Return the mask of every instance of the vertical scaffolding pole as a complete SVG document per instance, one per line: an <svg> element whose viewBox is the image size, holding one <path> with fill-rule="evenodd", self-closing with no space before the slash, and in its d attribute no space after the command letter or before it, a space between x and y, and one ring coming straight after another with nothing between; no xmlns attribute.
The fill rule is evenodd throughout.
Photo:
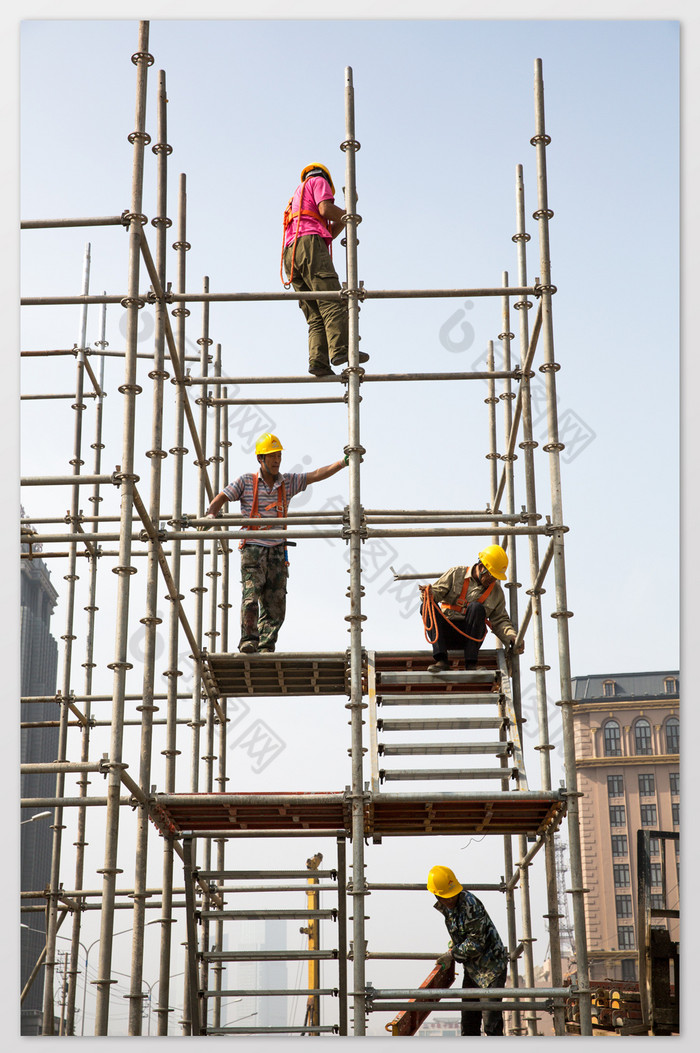
<svg viewBox="0 0 700 1053"><path fill-rule="evenodd" d="M141 621L145 625L144 641L142 702L137 708L142 714L139 783L144 794L150 794L153 744L153 714L159 709L154 703L157 632L161 620L158 614L158 591L160 576L157 541L149 538L147 559L146 612ZM141 805L137 813L131 977L128 1035L142 1034L143 972L148 845L150 824L147 810ZM163 433L164 383L168 376L164 363L166 305L157 301L154 337L154 362L148 377L153 381L151 447L146 454L150 461L149 495L149 515L157 530L160 518L162 471L162 460L167 456L162 447ZM152 221L157 228L155 264L161 288L166 289L166 249L165 242L167 222L163 222L167 209L167 150L162 147L165 141L164 112L167 101L164 71L158 71L158 143L152 147L158 159L157 172L157 215Z"/></svg>
<svg viewBox="0 0 700 1053"><path fill-rule="evenodd" d="M85 609L88 615L84 688L85 695L89 696L92 692L94 661L94 650L97 578L99 559L95 556L89 558L89 601ZM75 911L73 917L68 998L67 1033L73 1035L75 1028L75 1010L82 915L82 911ZM93 473L98 476L101 472L102 431L105 360L103 355L100 360L99 390L96 407ZM87 817L87 807L79 807L77 815L77 828L75 870L75 890L83 889ZM84 711L85 722L81 728L81 762L88 763L90 759L91 713L91 702L87 700ZM99 516L99 505L103 499L100 495L100 484L96 483L89 499L93 505L94 515ZM97 345L103 349L107 346L106 335L106 303L102 308L101 337ZM78 781L79 795L86 798L89 778L85 771ZM95 523L95 532L99 532L99 522ZM81 1022L81 1034L84 1029L84 1018Z"/></svg>
<svg viewBox="0 0 700 1053"><path fill-rule="evenodd" d="M131 667L127 659L130 576L137 569L131 565L134 472L133 474L136 396L141 391L136 382L139 308L145 305L139 294L140 259L140 234L145 218L142 213L144 150L148 137L145 130L147 71L154 58L148 54L149 23L140 22L138 52L131 57L137 69L135 130L129 137L134 147L132 177L131 208L129 215L129 263L128 292L123 304L127 311L125 381L120 390L124 397L122 460L119 478L121 485L119 564L112 569L118 576L115 645L115 659L111 665L114 675L106 824L99 962L95 1031L96 1035L106 1035L108 1027L113 925L116 886L119 814L121 783L124 707L127 669Z"/></svg>
<svg viewBox="0 0 700 1053"><path fill-rule="evenodd" d="M345 67L345 140L341 146L346 156L345 183L346 216L345 220L346 238L349 364L347 369L349 438L346 452L349 456L350 614L347 619L350 623L351 646L350 653L351 764L352 770L351 795L353 843L353 875L352 879L353 915L354 1027L354 1035L365 1035L365 946L364 908L365 886L364 863L364 802L362 732L362 628L361 598L362 594L360 475L361 454L365 452L360 444L359 411L359 294L356 227L360 220L357 213L355 154L361 145L355 138L354 94L352 68Z"/></svg>
<svg viewBox="0 0 700 1053"><path fill-rule="evenodd" d="M535 675L536 703L538 722L538 744L536 748L540 755L540 775L543 790L552 790L550 753L554 747L550 744L547 702L546 673L550 668L545 661L541 597L544 590L538 583L540 568L538 535L529 534L530 589L526 590L531 599L531 616L534 663L530 668ZM530 301L518 301L521 357L521 408L523 440L519 445L523 451L527 513L534 517L537 508L535 483L534 450L538 444L533 437L530 373L524 369L529 345L528 309L532 306ZM545 862L552 985L562 987L562 975L554 833L547 836L545 846ZM527 269L526 246L530 238L525 229L525 213L523 167L519 164L516 169L516 233L513 237L517 247L518 267L518 285L527 285ZM565 1035L565 1011L561 1006L554 1009L555 1035Z"/></svg>
<svg viewBox="0 0 700 1053"><path fill-rule="evenodd" d="M535 135L531 141L536 148L537 168L538 208L534 215L538 223L539 236L543 351L544 363L540 368L544 372L547 404L548 441L544 448L549 457L552 516L556 528L553 538L553 561L555 581L556 608L553 614L557 624L563 738L566 779L567 811L572 882L572 892L581 1028L581 1035L592 1035L589 973L579 821L579 803L574 745L568 619L572 614L567 608L560 456L563 445L559 440L557 415L555 374L559 367L555 361L552 314L552 295L556 288L551 283L549 240L549 222L553 214L548 205L546 161L546 146L551 141L545 130L544 93L541 58L535 61Z"/></svg>
<svg viewBox="0 0 700 1053"><path fill-rule="evenodd" d="M47 905L46 960L44 979L43 1019L42 1034L54 1035L54 980L58 907L57 893L59 889L63 823L63 808L58 806L54 814L51 872ZM77 542L69 544L69 568L65 580L69 582L66 603L66 631L62 638L65 642L64 663L57 757L58 761L66 761L68 722L68 710L67 699L71 693L72 659L73 654L75 597ZM81 311L81 330L76 372L76 390L73 457L70 462L75 476L80 475L82 461L82 415L86 407L83 401L87 320L87 305ZM70 518L72 530L76 531L80 520L80 488L77 484L72 487ZM82 290L85 296L89 294L90 267L90 244L85 247ZM56 778L56 795L59 799L64 795L65 775L60 772Z"/></svg>

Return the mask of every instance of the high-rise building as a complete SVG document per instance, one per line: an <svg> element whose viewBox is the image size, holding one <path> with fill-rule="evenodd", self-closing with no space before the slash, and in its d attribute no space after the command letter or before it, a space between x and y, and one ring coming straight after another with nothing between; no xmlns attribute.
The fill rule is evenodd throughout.
<svg viewBox="0 0 700 1053"><path fill-rule="evenodd" d="M640 829L679 833L680 782L679 771L679 672L673 671L608 674L572 678L576 762L579 787L584 886L589 890L586 899L586 922L591 979L636 980L638 937L637 896L637 834ZM652 837L652 907L678 909L679 841ZM675 919L656 919L655 925L668 928L671 940L679 940L679 922Z"/></svg>
<svg viewBox="0 0 700 1053"><path fill-rule="evenodd" d="M57 665L57 645L49 630L51 616L57 597L44 560L34 558L22 560L21 572L20 645L21 693L23 697L52 696L56 693ZM45 809L23 809L21 832L21 891L42 891L50 880L52 838L51 819L28 820ZM21 762L56 761L59 731L57 726L25 727L27 723L50 725L58 721L58 707L55 702L21 703ZM24 987L45 945L44 913L38 911L22 915L24 926L21 930L21 982ZM22 1004L21 1017L21 1035L40 1035L43 1012L43 966ZM22 798L53 796L55 791L55 775L31 774L20 777ZM45 898L26 901L44 907Z"/></svg>

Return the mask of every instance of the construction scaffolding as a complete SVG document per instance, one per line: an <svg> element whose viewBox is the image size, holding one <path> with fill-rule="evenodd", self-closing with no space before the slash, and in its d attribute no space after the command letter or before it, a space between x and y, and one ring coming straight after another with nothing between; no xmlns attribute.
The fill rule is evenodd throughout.
<svg viewBox="0 0 700 1053"><path fill-rule="evenodd" d="M54 979L64 974L65 1034L75 1034L84 914L99 909L100 924L95 1035L109 1035L116 911L130 910L132 930L128 1034L143 1034L146 924L159 924L158 1035L167 1035L171 1008L174 916L186 917L188 946L181 1025L183 1034L327 1033L365 1035L369 1013L416 1009L460 1009L471 1001L489 1007L481 992L432 988L376 988L367 972L373 958L435 960L435 953L380 952L367 945L368 894L420 889L423 885L367 881L365 855L366 838L483 834L504 838L505 880L464 885L504 893L508 920L509 987L489 994L504 1001L512 1035L537 1033L536 1009L552 1012L556 1034L564 1034L565 1001L578 996L581 1034L592 1034L573 733L560 457L550 262L545 120L541 61L535 62L535 134L539 278L528 282L523 168L515 172L517 284L478 288L372 290L359 279L355 112L352 69L345 70L345 221L346 279L341 292L210 292L207 277L199 294L187 288L187 204L185 176L179 177L175 276L169 280L166 256L168 161L165 72L158 72L155 243L149 244L143 212L149 48L149 23L141 22L136 53L136 104L130 208L119 216L23 221L23 229L111 226L128 231L127 293L89 293L90 251L80 296L23 297L23 306L82 305L83 323L76 347L42 352L76 359L75 392L21 397L73 400L74 437L71 475L22 478L24 487L67 487L72 497L67 517L22 518L23 559L57 559L67 567L63 672L56 698L22 698L26 705L56 701L59 747L55 763L23 766L22 773L55 773L55 795L22 800L23 807L53 809L53 848L50 887L23 893L25 916L46 911L44 1034L54 1034ZM202 533L206 506L230 479L227 405L264 402L303 405L343 401L347 406L348 497L342 510L286 514L268 538L345 541L349 557L349 647L343 651L243 655L235 651L229 624L232 544L244 539L251 520L231 513ZM509 554L509 616L531 643L537 694L539 789L530 789L525 769L518 654L502 649L481 651L478 670L428 674L429 651L376 651L363 637L363 544L370 539L468 537L502 544ZM490 490L484 510L363 509L360 391L369 382L488 383ZM232 699L286 696L347 698L351 738L338 752L338 767L351 755L347 783L322 793L227 791L227 739ZM494 298L500 306L502 369L490 341L486 371L368 374L359 364L359 305L373 299ZM340 377L222 375L221 346L210 337L209 304L322 299L348 304L349 362ZM253 960L332 961L338 980L323 987L319 969L310 969L308 989L234 987L226 983L226 963ZM552 788L541 593L553 577L565 786ZM309 1010L303 1026L227 1026L222 1023L222 998L305 996ZM305 918L310 946L301 951L241 951L225 934L226 922ZM560 904L554 834L566 817L578 987L563 987L559 933ZM543 851L553 986L534 986L529 867ZM550 504L545 517L537 509L531 382L537 360L546 386ZM123 354L121 455L115 466L103 445L104 359ZM237 841L271 837L297 853L273 871L239 866ZM105 843L101 889L86 887L85 849L92 808L99 808ZM326 395L267 400L227 395L251 384L330 384ZM306 894L306 909L230 910L230 898L240 893ZM140 360L146 360L152 393L150 449L136 454L137 405L143 414ZM332 869L300 870L296 839L311 837L331 844ZM114 629L111 690L93 687L96 637ZM383 783L471 780L488 789L386 792ZM109 304L122 307L126 321L125 352L107 351L104 319ZM194 304L201 305L199 376L189 375L186 321ZM143 625L143 682L134 691L127 641ZM114 602L99 621L97 601L105 559L116 578ZM517 538L527 539L528 604L518 608ZM167 692L157 692L158 624L167 629ZM139 311L148 303L156 311L152 352L139 340ZM166 380L175 385L176 403L171 447L163 434ZM88 307L101 305L102 333L94 348L87 346ZM526 505L515 509L515 447L522 450ZM131 578L145 557L145 610L134 605ZM183 645L193 660L192 689L177 691ZM88 566L86 617L78 621L78 565ZM132 879L122 888L124 830L134 842ZM172 506L162 507L163 459L172 456ZM88 464L82 420L94 410L93 457ZM71 927L69 962L59 964L58 928ZM426 757L438 767L391 767L394 757ZM147 860L162 851L162 882L148 883ZM98 728L109 728L109 750L95 760L93 741ZM447 733L446 741L406 742L403 732ZM68 812L78 825L73 854L63 840ZM337 1007L337 1022L321 1024L320 999ZM322 947L320 919L335 926L333 947ZM194 559L192 596L184 594L186 555ZM119 514L100 514L100 504L117 491ZM89 774L105 778L104 794L89 793ZM386 718L387 707L412 707L410 717ZM461 756L456 768L441 767L434 757ZM503 407L503 450L499 455L497 408ZM468 768L473 755L490 758L492 767ZM163 586L170 604L166 619L157 612ZM195 476L184 459L189 446L195 453ZM518 310L518 334L511 332L511 308ZM86 487L94 512L81 511ZM68 865L75 867L72 887L65 888ZM78 775L76 795L66 787L71 775ZM84 686L75 690L80 661Z"/></svg>

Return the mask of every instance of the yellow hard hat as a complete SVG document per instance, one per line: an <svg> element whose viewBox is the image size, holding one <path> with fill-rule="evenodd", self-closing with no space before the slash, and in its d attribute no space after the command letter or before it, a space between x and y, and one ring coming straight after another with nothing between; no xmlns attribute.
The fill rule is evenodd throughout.
<svg viewBox="0 0 700 1053"><path fill-rule="evenodd" d="M463 888L459 882L451 869L445 866L437 865L431 868L428 876L427 887L428 891L441 898L449 898L454 896L461 892Z"/></svg>
<svg viewBox="0 0 700 1053"><path fill-rule="evenodd" d="M498 545L489 545L477 554L479 559L493 577L499 580L504 580L506 577L506 572L508 565L508 556L502 547Z"/></svg>
<svg viewBox="0 0 700 1053"><path fill-rule="evenodd" d="M329 183L333 194L335 194L335 188L329 171L326 166L320 163L313 163L304 167L301 173L300 178L302 183L310 174L313 170L321 170L325 175L325 177Z"/></svg>
<svg viewBox="0 0 700 1053"><path fill-rule="evenodd" d="M271 433L265 433L257 439L255 449L256 455L265 455L277 452L282 452L283 448L278 437Z"/></svg>

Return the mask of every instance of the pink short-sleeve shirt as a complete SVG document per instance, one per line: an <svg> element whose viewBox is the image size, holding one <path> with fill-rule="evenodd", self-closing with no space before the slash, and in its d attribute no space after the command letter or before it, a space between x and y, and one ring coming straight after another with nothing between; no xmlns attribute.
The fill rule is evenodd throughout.
<svg viewBox="0 0 700 1053"><path fill-rule="evenodd" d="M295 190L292 200L292 213L297 212L300 208L311 211L317 211L320 203L325 200L334 201L334 197L327 179L320 176L314 176L309 178ZM308 215L303 215L293 218L286 230L284 243L285 247L293 243L297 229L297 223L299 221L298 236L313 234L320 235L329 247L333 243L326 225L320 220Z"/></svg>

